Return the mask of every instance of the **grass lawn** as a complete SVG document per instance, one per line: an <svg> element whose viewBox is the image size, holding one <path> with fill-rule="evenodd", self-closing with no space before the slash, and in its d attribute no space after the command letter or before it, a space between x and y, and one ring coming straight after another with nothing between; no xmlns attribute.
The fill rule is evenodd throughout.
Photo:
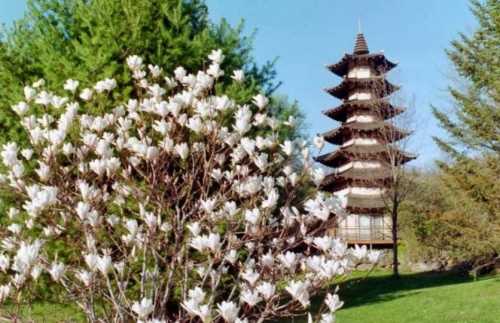
<svg viewBox="0 0 500 323"><path fill-rule="evenodd" d="M24 307L22 310L22 315L23 319L22 322L49 323L62 323L85 322L85 318L80 311L72 306L66 305L47 303L36 303L30 307ZM10 309L2 309L0 306L0 314L4 314L3 312Z"/></svg>
<svg viewBox="0 0 500 323"><path fill-rule="evenodd" d="M350 280L341 289L340 293L345 302L344 308L337 313L337 323L418 323L449 323L500 323L500 276L492 277L484 277L474 281L466 277L461 277L447 273L431 273L403 274L399 280L391 277L390 273L381 272L372 274L367 278L358 278ZM287 322L303 323L307 321L295 319Z"/></svg>
<svg viewBox="0 0 500 323"><path fill-rule="evenodd" d="M403 274L399 280L392 278L388 272L371 273L368 278L354 278L347 282L341 289L340 293L345 302L344 308L339 311L337 317L338 323L434 323L448 322L459 323L500 323L500 276L492 277L485 277L475 281L468 278L445 273L433 273ZM31 319L35 322L84 322L83 317L71 307L52 304L36 304L30 309L24 309L24 316ZM286 322L302 323L306 320L297 319L281 321Z"/></svg>

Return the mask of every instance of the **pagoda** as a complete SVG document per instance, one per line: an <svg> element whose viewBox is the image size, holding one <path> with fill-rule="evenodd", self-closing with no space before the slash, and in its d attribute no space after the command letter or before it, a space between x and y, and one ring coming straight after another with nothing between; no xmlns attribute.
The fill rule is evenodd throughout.
<svg viewBox="0 0 500 323"><path fill-rule="evenodd" d="M391 231L391 218L387 215L384 194L391 183L392 169L413 159L414 157L396 148L393 143L406 137L409 133L394 126L390 119L403 112L403 108L394 106L387 97L400 88L386 80L385 74L397 65L388 60L382 52L370 53L363 34L358 32L353 54L345 54L338 63L327 66L330 71L342 78L340 85L325 90L331 95L342 101L340 105L322 112L328 117L341 123L340 127L322 134L323 138L329 143L340 146L337 150L314 158L318 162L334 170L326 176L320 186L321 190L330 192L339 197L342 205L346 212L346 216L338 217L334 234L350 243L388 245L392 244Z"/></svg>

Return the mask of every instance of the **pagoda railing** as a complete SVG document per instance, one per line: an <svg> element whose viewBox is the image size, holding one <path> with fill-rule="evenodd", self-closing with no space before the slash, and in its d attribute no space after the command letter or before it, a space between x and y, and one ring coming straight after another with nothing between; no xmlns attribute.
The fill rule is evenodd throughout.
<svg viewBox="0 0 500 323"><path fill-rule="evenodd" d="M348 242L355 243L364 243L369 244L370 242L387 243L392 243L392 233L390 228L386 226L380 226L365 228L367 227L347 226L342 226L335 229L334 233L336 237L342 238Z"/></svg>

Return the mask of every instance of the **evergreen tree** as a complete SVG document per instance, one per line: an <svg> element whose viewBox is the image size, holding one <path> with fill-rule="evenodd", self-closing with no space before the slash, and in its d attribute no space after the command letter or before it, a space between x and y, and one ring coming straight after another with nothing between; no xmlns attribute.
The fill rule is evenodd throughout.
<svg viewBox="0 0 500 323"><path fill-rule="evenodd" d="M246 36L242 34L243 24L233 28L224 20L216 24L209 21L207 7L203 0L29 0L25 17L17 21L12 28L4 31L0 45L0 87L2 91L0 98L0 144L25 135L13 121L16 117L11 109L11 105L22 99L19 95L21 88L41 78L45 79L49 88L54 89L70 77L90 83L82 83L81 88L112 75L122 75L117 80L119 84L126 83L128 75L122 70L124 58L132 54L141 55L145 60L155 62L168 72L181 65L191 72L202 68L207 56L213 49L220 48L226 57L224 68L228 70L244 69L246 77L246 87L229 86L227 81L219 89L237 100L246 101L260 91L270 95L280 85L274 81L276 75L272 61L258 67L252 56L252 35ZM277 111L285 116L291 114L301 119L297 106L279 99ZM229 80L231 75L225 75L225 81Z"/></svg>
<svg viewBox="0 0 500 323"><path fill-rule="evenodd" d="M477 0L471 0L471 8L478 22L478 29L470 36L461 33L458 40L452 41L452 48L446 52L454 65L457 72L464 80L466 84L465 90L450 87L449 92L455 104L456 110L452 119L446 112L433 107L434 114L442 126L451 136L451 141L448 142L438 138L434 138L439 146L445 151L458 158L464 150L500 154L500 57L499 53L500 45L500 2L493 0L488 0L483 3Z"/></svg>
<svg viewBox="0 0 500 323"><path fill-rule="evenodd" d="M476 264L498 256L500 252L500 202L500 78L500 2L493 0L471 0L471 9L478 22L478 29L471 35L460 34L459 39L452 42L451 48L447 53L459 76L464 80L465 88L450 87L449 92L453 100L455 108L454 113L450 114L433 106L433 112L443 129L448 132L450 139L434 138L439 147L450 156L449 160L437 162L441 171L440 178L446 188L445 193L452 196L450 200L435 221L439 222L441 237L439 246L455 255L461 260L471 260Z"/></svg>

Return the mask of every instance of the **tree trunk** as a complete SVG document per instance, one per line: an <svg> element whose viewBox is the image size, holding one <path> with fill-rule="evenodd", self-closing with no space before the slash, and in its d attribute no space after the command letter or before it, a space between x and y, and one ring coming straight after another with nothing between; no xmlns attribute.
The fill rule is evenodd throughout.
<svg viewBox="0 0 500 323"><path fill-rule="evenodd" d="M398 205L397 200L393 202L391 215L392 219L392 231L393 253L393 276L397 278L399 277L399 271L398 250Z"/></svg>

